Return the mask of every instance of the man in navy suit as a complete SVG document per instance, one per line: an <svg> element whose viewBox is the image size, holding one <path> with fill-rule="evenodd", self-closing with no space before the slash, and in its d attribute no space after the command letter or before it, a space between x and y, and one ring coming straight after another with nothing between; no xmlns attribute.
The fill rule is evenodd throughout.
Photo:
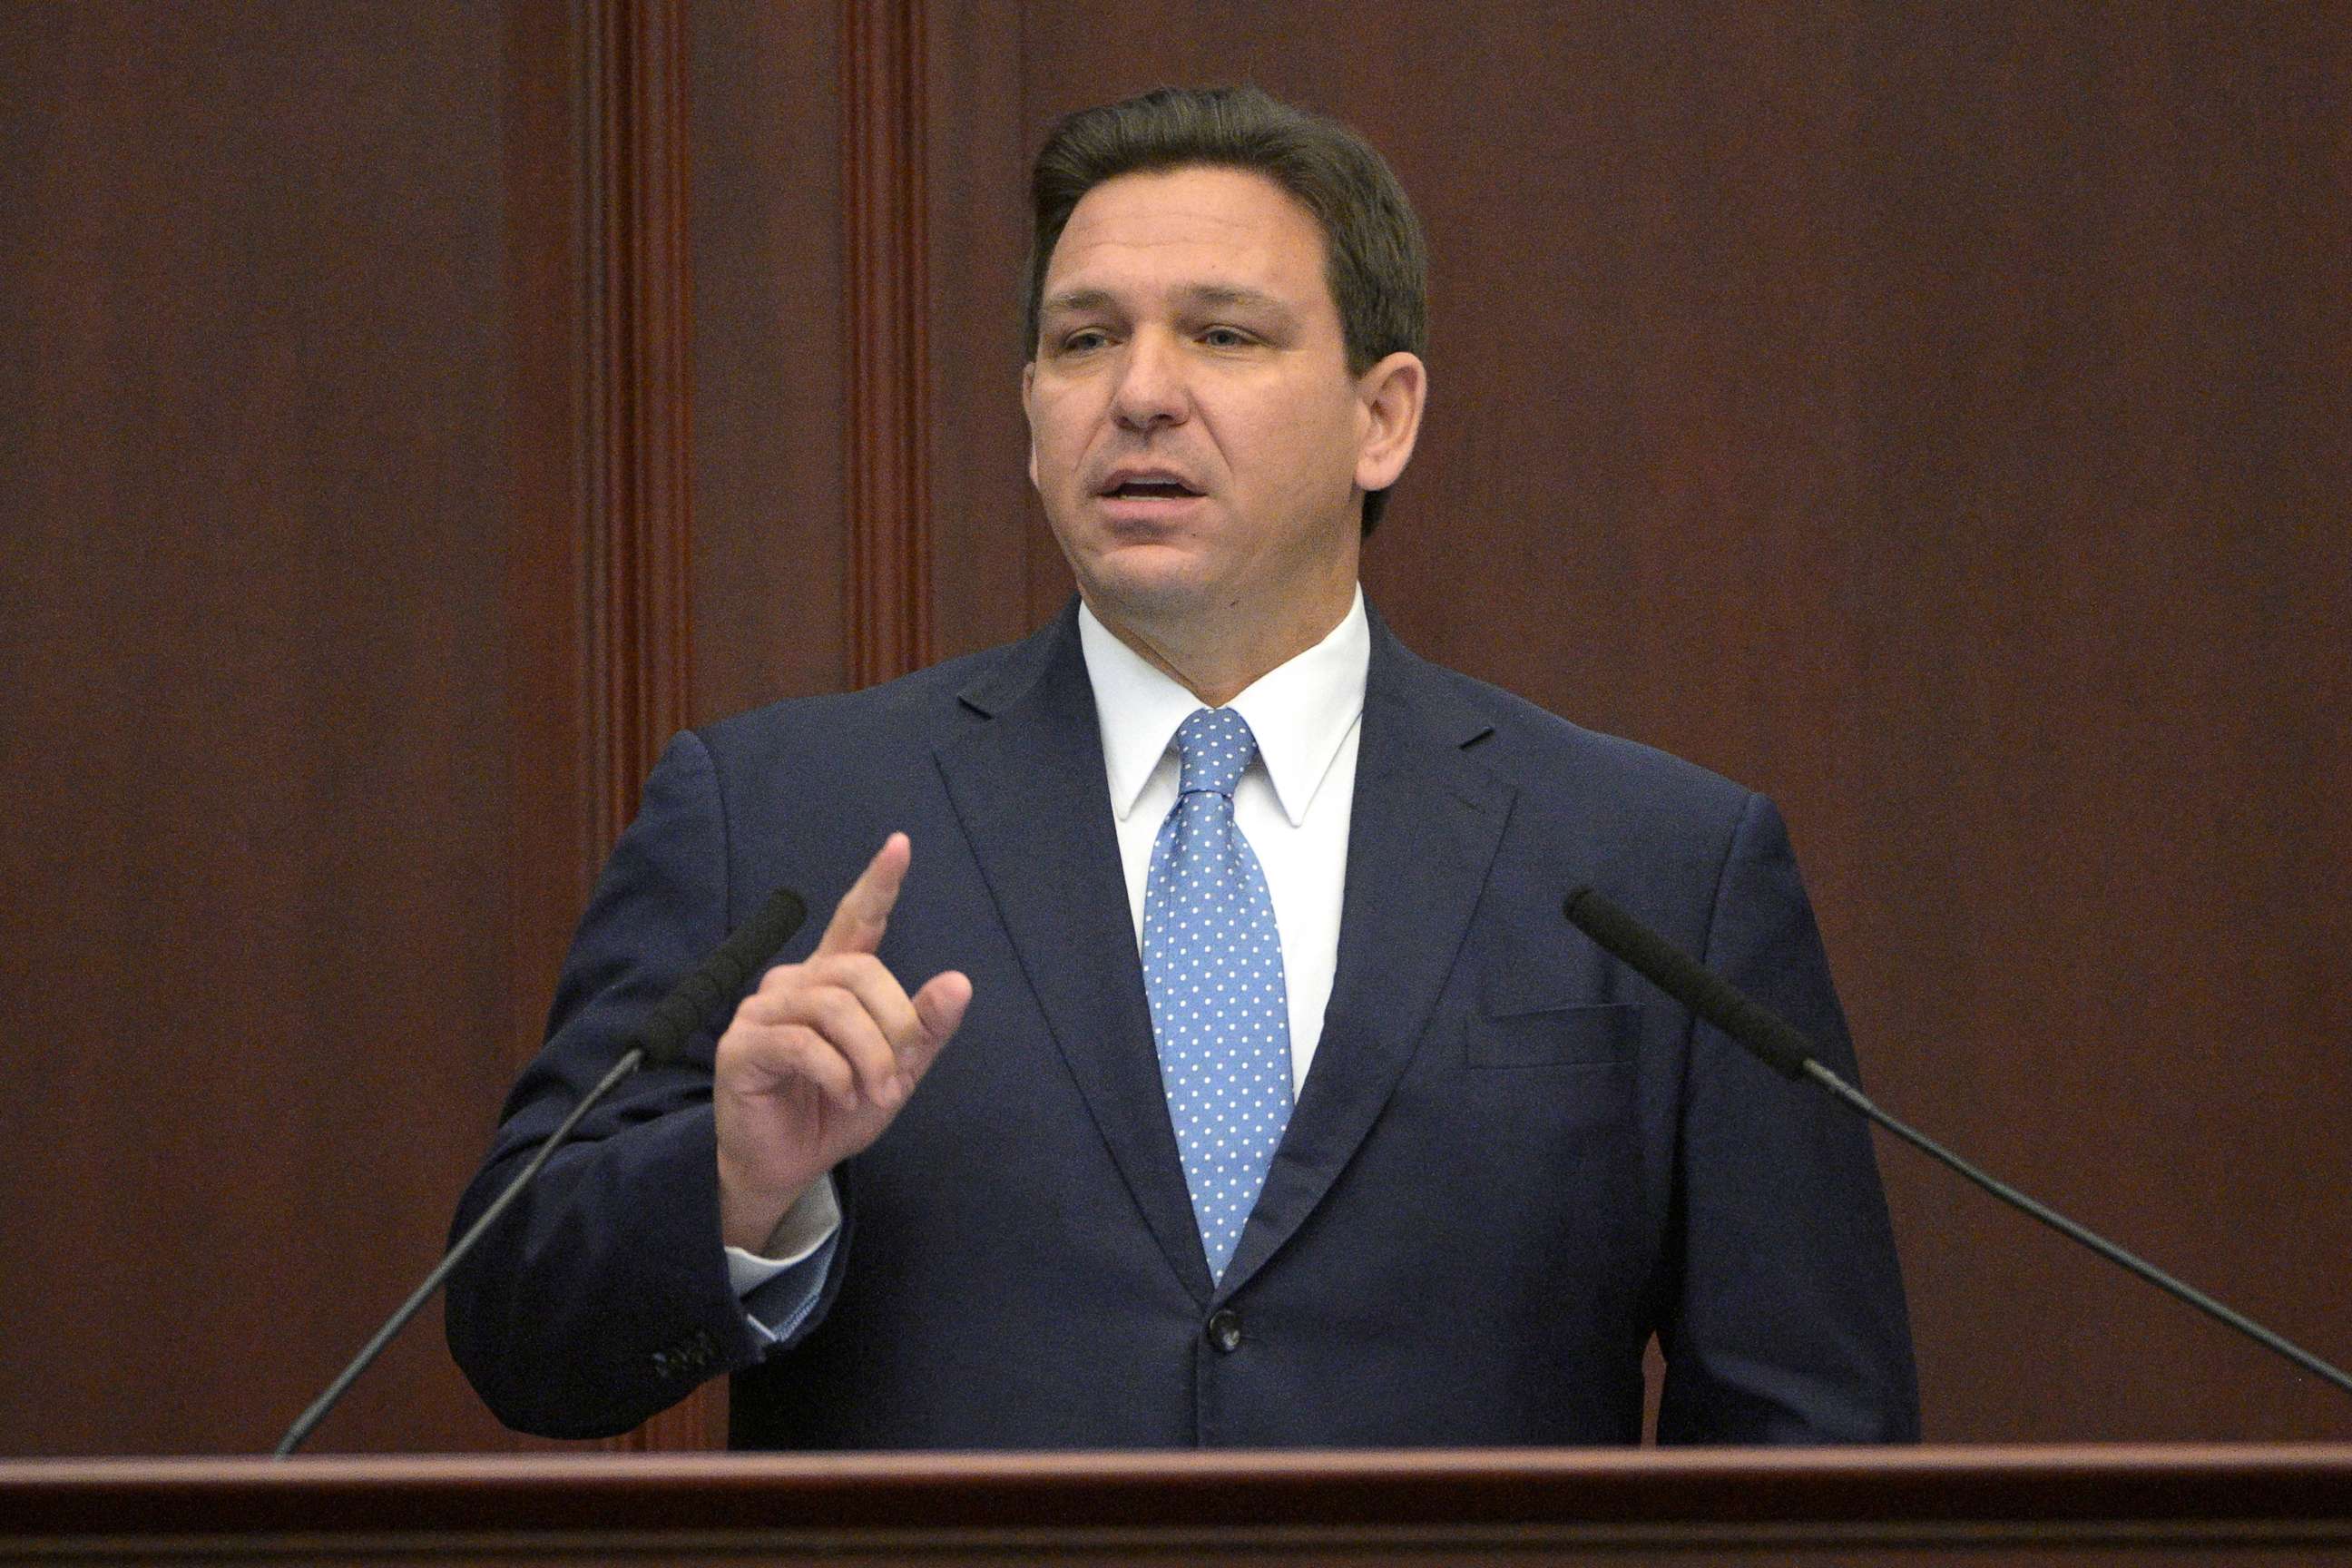
<svg viewBox="0 0 2352 1568"><path fill-rule="evenodd" d="M1385 163L1345 129L1245 90L1154 93L1066 121L1039 156L1025 405L1033 478L1081 598L1038 637L864 692L782 704L680 736L666 752L582 922L542 1055L525 1075L459 1222L477 1213L666 991L779 882L837 904L680 1063L633 1079L451 1287L450 1342L491 1407L516 1426L566 1436L621 1431L725 1371L738 1446L829 1447L1627 1443L1641 1436L1644 1345L1664 1352L1661 1438L1686 1442L1877 1441L1916 1436L1916 1398L1901 1288L1866 1131L1817 1095L1777 1078L1577 935L1559 912L1570 889L1598 886L1812 1035L1842 1071L1853 1057L1782 825L1764 798L1649 749L1588 732L1403 650L1357 590L1360 543L1413 450L1425 395L1420 230Z"/></svg>

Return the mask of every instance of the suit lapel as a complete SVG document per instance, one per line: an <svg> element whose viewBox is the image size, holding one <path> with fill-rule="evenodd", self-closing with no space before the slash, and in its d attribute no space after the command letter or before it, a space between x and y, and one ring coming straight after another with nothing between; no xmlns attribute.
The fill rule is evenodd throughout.
<svg viewBox="0 0 2352 1568"><path fill-rule="evenodd" d="M1079 645L1074 603L1057 623L1032 641L1030 656L961 694L965 705L991 720L936 749L949 795L1054 1038L1131 1194L1179 1278L1198 1301L1208 1301L1211 1285L1167 1110L1109 804L1098 723Z"/></svg>
<svg viewBox="0 0 2352 1568"><path fill-rule="evenodd" d="M1405 651L1375 616L1349 834L1338 966L1321 1041L1262 1193L1219 1289L1221 1298L1239 1289L1295 1232L1327 1194L1373 1124L1412 1057L1469 925L1510 807L1514 791L1463 750L1493 729L1439 673Z"/></svg>

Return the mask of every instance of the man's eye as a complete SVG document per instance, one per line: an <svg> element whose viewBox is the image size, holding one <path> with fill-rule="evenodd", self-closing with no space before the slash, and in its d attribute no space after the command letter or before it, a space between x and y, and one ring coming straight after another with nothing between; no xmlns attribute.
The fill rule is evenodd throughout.
<svg viewBox="0 0 2352 1568"><path fill-rule="evenodd" d="M1103 346L1108 341L1107 335L1098 330L1089 329L1070 333L1062 341L1062 352L1066 353L1087 352Z"/></svg>
<svg viewBox="0 0 2352 1568"><path fill-rule="evenodd" d="M1248 334L1237 329L1227 327L1213 327L1201 333L1201 341L1208 346L1221 348L1246 346L1252 340Z"/></svg>

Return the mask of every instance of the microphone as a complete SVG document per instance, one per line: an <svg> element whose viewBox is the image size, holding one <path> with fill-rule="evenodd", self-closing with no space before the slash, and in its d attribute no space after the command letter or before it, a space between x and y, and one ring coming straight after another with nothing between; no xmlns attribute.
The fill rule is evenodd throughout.
<svg viewBox="0 0 2352 1568"><path fill-rule="evenodd" d="M1591 940L1776 1070L1790 1078L1811 1079L1863 1116L2002 1201L2348 1394L2352 1392L2352 1376L2274 1332L1994 1177L1876 1106L1865 1095L1820 1061L1812 1043L1802 1032L1702 965L1608 898L1588 886L1577 889L1564 902L1565 916Z"/></svg>
<svg viewBox="0 0 2352 1568"><path fill-rule="evenodd" d="M779 887L758 910L728 936L696 972L687 977L651 1013L634 1038L646 1066L664 1067L674 1059L695 1033L726 1002L741 991L752 972L793 937L805 919L805 904L791 889Z"/></svg>
<svg viewBox="0 0 2352 1568"><path fill-rule="evenodd" d="M1775 1069L1792 1079L1805 1076L1809 1068L1826 1072L1815 1059L1811 1044L1800 1031L1682 952L1667 940L1591 888L1584 886L1570 895L1564 905L1567 917L1602 948L1630 965L1685 1006L1737 1040Z"/></svg>
<svg viewBox="0 0 2352 1568"><path fill-rule="evenodd" d="M395 1335L410 1321L574 1131L581 1120L617 1084L642 1066L665 1066L676 1058L688 1039L744 986L753 970L789 941L805 919L805 904L794 891L779 886L759 910L733 931L649 1014L613 1068L576 1105L515 1177L341 1373L289 1429L273 1452L278 1459L290 1456Z"/></svg>

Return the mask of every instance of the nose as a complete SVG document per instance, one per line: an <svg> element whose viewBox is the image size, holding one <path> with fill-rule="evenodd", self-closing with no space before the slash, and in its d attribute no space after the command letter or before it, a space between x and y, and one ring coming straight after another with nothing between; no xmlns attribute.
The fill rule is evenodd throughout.
<svg viewBox="0 0 2352 1568"><path fill-rule="evenodd" d="M1178 345L1163 331L1145 331L1135 333L1128 344L1114 393L1112 413L1120 426L1138 431L1181 423L1188 416L1189 402Z"/></svg>

